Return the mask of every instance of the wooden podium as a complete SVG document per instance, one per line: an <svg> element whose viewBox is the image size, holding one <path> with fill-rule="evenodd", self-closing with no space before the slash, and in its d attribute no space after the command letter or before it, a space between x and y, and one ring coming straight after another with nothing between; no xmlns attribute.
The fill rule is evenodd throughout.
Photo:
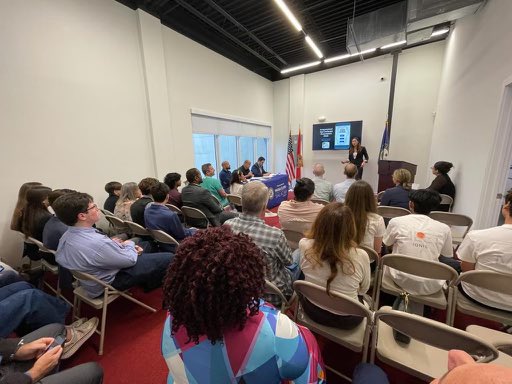
<svg viewBox="0 0 512 384"><path fill-rule="evenodd" d="M407 162L403 161L383 160L378 160L378 172L379 176L378 185L378 192L394 187L395 185L392 180L392 176L393 172L397 169L403 168L408 170L412 173L412 178L411 183L413 183L416 175L417 165Z"/></svg>

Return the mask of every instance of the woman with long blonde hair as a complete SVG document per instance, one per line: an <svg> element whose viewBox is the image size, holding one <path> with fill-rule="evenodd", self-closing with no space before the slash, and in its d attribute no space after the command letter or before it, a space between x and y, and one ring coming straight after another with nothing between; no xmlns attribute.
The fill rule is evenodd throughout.
<svg viewBox="0 0 512 384"><path fill-rule="evenodd" d="M142 196L142 194L136 182L129 182L122 185L120 195L116 203L114 211L114 215L122 220L128 221L132 221L130 209L132 204L138 199Z"/></svg>
<svg viewBox="0 0 512 384"><path fill-rule="evenodd" d="M351 185L346 195L345 204L350 207L354 216L356 231L355 241L359 245L363 245L373 249L379 254L381 254L382 239L385 232L385 225L384 220L381 216L377 214L377 205L374 193L372 187L365 181L359 180Z"/></svg>
<svg viewBox="0 0 512 384"><path fill-rule="evenodd" d="M355 240L356 233L353 214L349 208L340 203L332 203L325 206L319 213L311 229L299 243L299 247L301 255L301 268L306 280L326 288L326 293L335 292L343 294L353 299L358 300L362 294L366 293L370 284L370 264L368 255L362 250L356 248L357 244ZM303 298L302 304L305 311L313 320L325 325L332 326L343 329L351 329L355 327L362 321L361 317L335 314L320 308Z"/></svg>
<svg viewBox="0 0 512 384"><path fill-rule="evenodd" d="M412 176L409 170L402 168L395 170L392 175L392 179L395 187L387 189L382 196L380 203L383 206L388 206L399 207L409 209L409 193L411 189L411 184Z"/></svg>

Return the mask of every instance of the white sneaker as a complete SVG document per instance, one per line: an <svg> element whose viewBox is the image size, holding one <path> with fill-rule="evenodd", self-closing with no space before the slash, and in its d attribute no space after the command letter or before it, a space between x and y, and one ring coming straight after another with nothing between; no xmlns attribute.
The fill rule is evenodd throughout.
<svg viewBox="0 0 512 384"><path fill-rule="evenodd" d="M83 320L81 319L76 322L69 328L71 332L71 337L70 341L66 342L64 346L63 352L61 358L66 359L72 356L94 333L97 327L99 321L97 317L95 317L90 319L75 326L75 324Z"/></svg>

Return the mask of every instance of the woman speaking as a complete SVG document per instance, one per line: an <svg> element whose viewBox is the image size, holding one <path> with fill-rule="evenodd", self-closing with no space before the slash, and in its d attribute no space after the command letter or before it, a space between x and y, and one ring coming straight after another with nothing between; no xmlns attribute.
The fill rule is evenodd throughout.
<svg viewBox="0 0 512 384"><path fill-rule="evenodd" d="M357 166L358 173L355 177L356 180L360 180L362 176L363 172L363 168L368 161L369 157L365 147L360 145L360 139L357 137L353 137L351 141L351 145L349 149L349 156L347 160L342 160L342 164L351 163Z"/></svg>

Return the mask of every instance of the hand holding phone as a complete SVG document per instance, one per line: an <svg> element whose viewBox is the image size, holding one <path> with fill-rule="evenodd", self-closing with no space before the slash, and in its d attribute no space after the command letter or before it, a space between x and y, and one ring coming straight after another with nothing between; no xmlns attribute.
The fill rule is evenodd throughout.
<svg viewBox="0 0 512 384"><path fill-rule="evenodd" d="M57 336L51 344L49 344L45 350L45 352L56 347L57 346L61 346L64 344L65 340L65 338L61 336Z"/></svg>

